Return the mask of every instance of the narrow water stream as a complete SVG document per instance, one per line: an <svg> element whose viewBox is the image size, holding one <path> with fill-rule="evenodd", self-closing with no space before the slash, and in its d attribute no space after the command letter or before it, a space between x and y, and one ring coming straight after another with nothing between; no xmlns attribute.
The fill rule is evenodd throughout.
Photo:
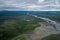
<svg viewBox="0 0 60 40"><path fill-rule="evenodd" d="M40 17L39 17L35 15L30 15L35 17L38 18L39 18L47 22L53 26L57 31L60 31L60 23L59 23L48 18Z"/></svg>
<svg viewBox="0 0 60 40"><path fill-rule="evenodd" d="M33 17L41 19L49 23L50 24L52 25L47 25L47 26L44 24L43 23L40 27L34 28L36 29L31 32L32 33L22 35L23 37L24 35L27 39L28 40L41 40L42 38L52 34L59 34L60 32L60 23L59 23L48 18L41 17L34 15L30 15L28 16L33 16ZM14 39L15 39L21 36L20 34L19 36L15 37Z"/></svg>
<svg viewBox="0 0 60 40"><path fill-rule="evenodd" d="M40 17L35 15L31 15L29 16L33 16L33 17L41 19L45 21L49 24L51 25L45 26L47 25L43 24L39 27L36 28L30 36L30 38L28 39L35 40L39 40L49 35L54 34L59 34L60 32L60 23L59 23L48 18Z"/></svg>

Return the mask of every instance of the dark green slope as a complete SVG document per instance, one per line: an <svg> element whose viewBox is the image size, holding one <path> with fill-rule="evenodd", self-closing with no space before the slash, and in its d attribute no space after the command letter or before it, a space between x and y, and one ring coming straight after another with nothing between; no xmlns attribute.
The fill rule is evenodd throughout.
<svg viewBox="0 0 60 40"><path fill-rule="evenodd" d="M37 27L41 26L40 25L39 22L45 22L43 20L37 19L37 18L26 15L24 13L22 14L23 13L19 14L18 12L18 14L15 12L9 12L3 11L5 12L0 13L1 14L0 19L0 40L10 40L15 37L19 35L20 35L24 34L29 33Z"/></svg>

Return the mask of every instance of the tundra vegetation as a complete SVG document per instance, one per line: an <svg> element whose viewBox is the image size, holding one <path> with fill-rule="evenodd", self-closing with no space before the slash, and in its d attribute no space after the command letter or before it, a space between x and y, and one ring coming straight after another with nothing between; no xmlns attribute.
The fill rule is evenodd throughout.
<svg viewBox="0 0 60 40"><path fill-rule="evenodd" d="M56 21L60 22L60 12L59 11L57 12L48 12L50 11L47 12L43 11L45 12L41 11L43 12L35 11L36 12L30 11L31 12L27 11L22 12L24 11L16 11L18 12L14 11L4 11L0 12L0 40L10 40L19 35L28 34L37 27L38 27L42 26L38 23L42 23L46 22L42 20L31 16L25 14L28 12L31 14L37 15L40 16L49 18ZM53 34L51 35L50 35L44 38L41 39L44 40L56 40L53 38L60 37L54 34ZM23 36L20 37L15 40L25 40L27 39ZM57 15L57 13L58 13L58 14Z"/></svg>

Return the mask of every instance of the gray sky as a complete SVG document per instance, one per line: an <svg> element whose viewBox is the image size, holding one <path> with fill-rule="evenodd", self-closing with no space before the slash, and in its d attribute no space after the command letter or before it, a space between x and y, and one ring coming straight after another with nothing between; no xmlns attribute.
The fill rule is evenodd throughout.
<svg viewBox="0 0 60 40"><path fill-rule="evenodd" d="M0 0L0 10L60 10L60 0Z"/></svg>

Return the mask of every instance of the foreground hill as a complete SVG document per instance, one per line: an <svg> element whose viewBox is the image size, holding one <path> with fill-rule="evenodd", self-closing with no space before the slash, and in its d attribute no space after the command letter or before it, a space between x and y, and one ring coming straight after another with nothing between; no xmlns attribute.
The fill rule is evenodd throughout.
<svg viewBox="0 0 60 40"><path fill-rule="evenodd" d="M34 14L34 15L42 16L42 17L46 17L52 19L52 20L60 21L60 12L59 11L58 12L46 12L45 11L43 12L42 10L40 13L39 11L34 12L34 11L2 11L0 12L0 40L40 40L42 38L42 40L48 40L53 38L55 39L55 37L57 37L57 39L60 38L59 36L56 36L57 31L53 28L53 26L42 20L41 19L36 18L32 16L26 15L27 13ZM51 35L52 33L53 35ZM46 35L47 37L45 37ZM42 37L44 37L43 39ZM48 35L50 35L48 36ZM58 13L58 14L57 13ZM47 39L48 38L48 39Z"/></svg>
<svg viewBox="0 0 60 40"><path fill-rule="evenodd" d="M41 26L40 25L39 23L41 22L45 22L42 20L31 16L25 15L25 13L22 14L21 12L16 13L18 12L13 12L9 11L11 12L4 11L2 12L0 12L0 39L3 40L10 40L15 37L19 35L20 35L24 34L29 33L37 27Z"/></svg>

